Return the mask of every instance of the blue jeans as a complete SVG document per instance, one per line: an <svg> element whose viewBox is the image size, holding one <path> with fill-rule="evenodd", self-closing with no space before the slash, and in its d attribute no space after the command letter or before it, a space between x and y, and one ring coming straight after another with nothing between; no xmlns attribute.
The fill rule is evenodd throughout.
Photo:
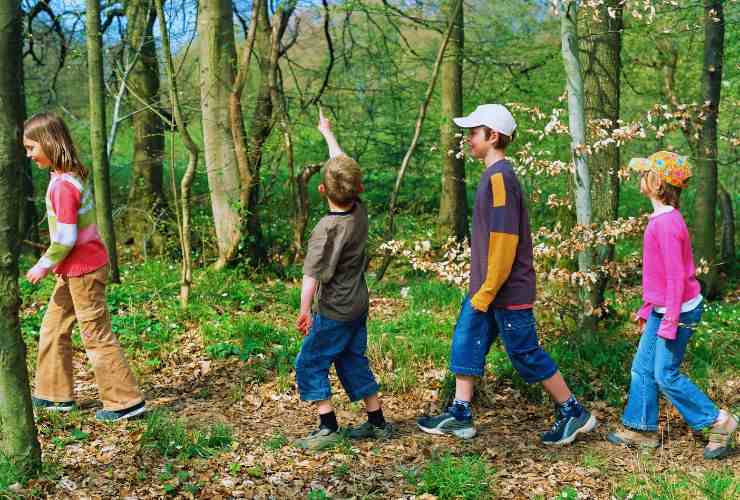
<svg viewBox="0 0 740 500"><path fill-rule="evenodd" d="M679 371L689 340L701 318L703 307L703 302L693 310L680 315L680 323L675 340L662 339L657 334L663 315L653 311L648 319L632 364L629 396L622 420L625 426L633 429L645 431L654 431L658 429L659 411L658 395L659 391L674 405L692 429L699 430L712 425L717 419L719 410L713 402L685 375Z"/></svg>
<svg viewBox="0 0 740 500"><path fill-rule="evenodd" d="M366 314L354 321L341 321L333 320L315 313L311 330L305 338L295 363L297 383L301 399L305 401L318 401L331 399L331 388L329 378L329 369L333 363L338 376L351 401L357 401L378 392L379 387L369 366L369 361L366 356L367 342Z"/></svg>
<svg viewBox="0 0 740 500"><path fill-rule="evenodd" d="M478 311L472 307L469 296L463 302L452 340L450 369L454 374L470 376L483 376L486 357L494 340L500 336L513 366L527 383L541 382L553 376L559 370L551 358L541 347L537 336L535 320L532 309L514 310L492 307L486 313Z"/></svg>

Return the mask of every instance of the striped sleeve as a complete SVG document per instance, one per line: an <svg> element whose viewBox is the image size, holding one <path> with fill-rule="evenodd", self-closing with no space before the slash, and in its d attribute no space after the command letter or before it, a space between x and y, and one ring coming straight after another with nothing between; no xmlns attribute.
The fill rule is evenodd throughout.
<svg viewBox="0 0 740 500"><path fill-rule="evenodd" d="M49 195L52 211L49 215L50 245L44 256L40 260L38 265L45 268L51 268L63 261L75 245L78 234L78 214L81 202L81 192L79 188L70 182L60 180L53 185Z"/></svg>
<svg viewBox="0 0 740 500"><path fill-rule="evenodd" d="M487 265L485 280L471 300L473 307L480 311L487 311L499 291L510 275L516 256L519 241L521 193L517 181L501 172L491 175L489 187L490 191L489 197L490 203L486 215L489 237Z"/></svg>

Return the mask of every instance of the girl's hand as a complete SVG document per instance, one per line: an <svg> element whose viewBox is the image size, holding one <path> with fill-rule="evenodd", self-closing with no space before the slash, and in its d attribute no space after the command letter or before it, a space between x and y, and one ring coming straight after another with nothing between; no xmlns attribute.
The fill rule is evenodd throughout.
<svg viewBox="0 0 740 500"><path fill-rule="evenodd" d="M319 105L319 121L317 127L319 131L323 134L331 133L331 123L323 114L322 108Z"/></svg>
<svg viewBox="0 0 740 500"><path fill-rule="evenodd" d="M48 275L50 271L50 268L41 267L37 265L30 269L26 274L27 280L33 284L36 284Z"/></svg>
<svg viewBox="0 0 740 500"><path fill-rule="evenodd" d="M310 313L304 313L299 314L296 324L298 330L305 336L307 336L311 328L312 324L312 317Z"/></svg>
<svg viewBox="0 0 740 500"><path fill-rule="evenodd" d="M646 322L643 318L637 317L636 316L636 321L638 325L639 333L641 334L643 333L645 328Z"/></svg>

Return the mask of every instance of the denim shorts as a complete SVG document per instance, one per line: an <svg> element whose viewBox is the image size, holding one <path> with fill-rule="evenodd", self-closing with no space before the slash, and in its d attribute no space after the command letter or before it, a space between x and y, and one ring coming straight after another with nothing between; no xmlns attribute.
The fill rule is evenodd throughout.
<svg viewBox="0 0 740 500"><path fill-rule="evenodd" d="M333 363L340 381L351 401L357 401L378 392L379 387L369 366L369 361L366 355L367 341L366 314L354 321L342 321L334 320L318 314L314 314L311 330L305 338L295 363L297 384L300 396L303 401L318 401L331 399L331 388L329 378L329 369Z"/></svg>
<svg viewBox="0 0 740 500"><path fill-rule="evenodd" d="M492 307L486 312L480 312L472 307L469 296L463 302L453 336L450 363L450 370L457 375L479 376L483 375L487 355L494 340L499 335L514 368L527 383L536 383L550 378L557 372L558 368L554 361L540 346L536 330L536 325L532 309L514 310Z"/></svg>

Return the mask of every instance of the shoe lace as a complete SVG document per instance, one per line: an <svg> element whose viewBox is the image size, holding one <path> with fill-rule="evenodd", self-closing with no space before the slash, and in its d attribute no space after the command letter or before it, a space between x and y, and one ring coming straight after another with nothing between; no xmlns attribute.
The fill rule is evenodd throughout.
<svg viewBox="0 0 740 500"><path fill-rule="evenodd" d="M569 418L569 416L565 415L562 411L558 410L556 414L556 418L550 430L550 432L556 432L560 427L566 423Z"/></svg>

